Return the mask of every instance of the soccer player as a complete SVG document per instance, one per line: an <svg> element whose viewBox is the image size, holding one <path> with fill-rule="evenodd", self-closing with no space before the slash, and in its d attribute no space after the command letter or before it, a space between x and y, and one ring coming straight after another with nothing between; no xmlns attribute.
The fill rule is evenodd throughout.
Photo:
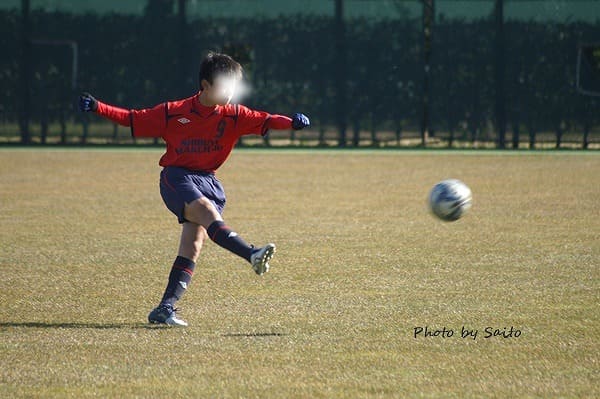
<svg viewBox="0 0 600 399"><path fill-rule="evenodd" d="M309 119L299 112L290 117L250 109L242 105L229 103L243 74L242 66L228 55L211 52L201 62L199 74L200 90L196 95L182 100L165 102L149 109L124 109L101 102L88 93L82 94L79 99L80 111L93 112L124 126L129 126L133 137L160 137L166 142L166 151L159 163L163 168L160 175L160 193L167 208L176 215L182 227L182 231L178 253L170 272L166 289L159 305L151 311L148 317L149 322L187 327L187 322L177 317L175 304L182 296L190 283L201 249L207 237L220 246L243 258L250 263L257 274L262 275L269 270L269 262L275 252L275 245L271 243L259 248L249 245L223 221L222 214L227 199L222 186L214 173L226 160L240 137L247 134L266 135L269 129L282 130L289 129L300 130L310 125Z"/></svg>

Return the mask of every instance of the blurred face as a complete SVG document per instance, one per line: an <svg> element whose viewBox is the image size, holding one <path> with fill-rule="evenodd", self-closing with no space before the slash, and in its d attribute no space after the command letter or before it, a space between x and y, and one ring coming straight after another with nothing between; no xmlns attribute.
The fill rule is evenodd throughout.
<svg viewBox="0 0 600 399"><path fill-rule="evenodd" d="M229 103L235 94L240 81L240 78L233 76L224 75L222 76L217 76L214 80L212 84L205 80L202 81L203 90L202 94L205 105L225 105Z"/></svg>

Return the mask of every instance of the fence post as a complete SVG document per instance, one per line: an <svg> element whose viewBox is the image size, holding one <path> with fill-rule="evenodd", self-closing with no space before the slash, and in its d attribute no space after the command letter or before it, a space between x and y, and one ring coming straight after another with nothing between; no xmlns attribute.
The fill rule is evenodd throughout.
<svg viewBox="0 0 600 399"><path fill-rule="evenodd" d="M515 120L513 123L512 143L512 149L517 149L519 148L520 138L520 129L518 120Z"/></svg>
<svg viewBox="0 0 600 399"><path fill-rule="evenodd" d="M347 66L347 57L345 37L345 26L343 16L343 0L335 0L335 45L336 59L334 72L335 76L336 94L336 116L339 132L339 141L338 145L341 147L346 147L346 131L347 125L346 116L347 104L346 100Z"/></svg>
<svg viewBox="0 0 600 399"><path fill-rule="evenodd" d="M21 0L21 55L19 71L21 99L19 117L19 123L21 139L21 144L31 144L31 135L29 129L31 100L30 96L31 64L31 51L30 28L30 0Z"/></svg>
<svg viewBox="0 0 600 399"><path fill-rule="evenodd" d="M583 135L582 148L584 149L588 149L589 144L589 140L590 124L586 121L585 120L583 127Z"/></svg>
<svg viewBox="0 0 600 399"><path fill-rule="evenodd" d="M178 0L177 4L178 38L177 37L178 45L178 52L177 67L180 79L179 87L177 88L180 96L183 98L189 89L188 84L189 58L189 39L188 41L189 34L187 22L187 14L186 6L187 0Z"/></svg>
<svg viewBox="0 0 600 399"><path fill-rule="evenodd" d="M558 126L556 129L556 140L555 147L556 149L560 149L562 143L562 139L564 131L563 127L562 126Z"/></svg>
<svg viewBox="0 0 600 399"><path fill-rule="evenodd" d="M533 126L530 126L529 129L529 149L531 150L535 149L536 135L536 133Z"/></svg>
<svg viewBox="0 0 600 399"><path fill-rule="evenodd" d="M424 41L423 52L424 69L423 74L422 110L421 131L421 143L424 148L426 146L430 129L430 97L431 93L430 82L430 64L432 41L432 30L435 16L434 5L434 0L423 0L423 15L422 20Z"/></svg>
<svg viewBox="0 0 600 399"><path fill-rule="evenodd" d="M504 28L504 0L496 0L494 13L495 23L495 61L494 66L495 78L495 110L496 128L498 136L498 148L504 149L506 145L506 123L505 100L505 87L504 83L505 73L505 51Z"/></svg>

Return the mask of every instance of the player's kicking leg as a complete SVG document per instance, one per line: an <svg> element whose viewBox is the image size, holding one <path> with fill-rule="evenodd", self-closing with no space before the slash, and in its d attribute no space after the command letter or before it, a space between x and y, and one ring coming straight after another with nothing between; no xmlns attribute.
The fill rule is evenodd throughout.
<svg viewBox="0 0 600 399"><path fill-rule="evenodd" d="M276 250L275 244L269 243L263 247L257 248L248 244L234 231L224 222L220 214L215 208L211 201L204 197L185 205L184 213L185 219L192 221L200 225L207 226L206 230L209 238L220 246L247 260L258 275L262 275L269 271L269 262L273 256Z"/></svg>

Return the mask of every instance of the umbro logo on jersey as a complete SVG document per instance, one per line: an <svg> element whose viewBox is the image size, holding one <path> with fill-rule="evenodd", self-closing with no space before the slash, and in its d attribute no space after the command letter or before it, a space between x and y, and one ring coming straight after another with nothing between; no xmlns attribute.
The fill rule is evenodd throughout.
<svg viewBox="0 0 600 399"><path fill-rule="evenodd" d="M191 122L190 120L184 117L178 119L176 120L182 124L186 124Z"/></svg>

